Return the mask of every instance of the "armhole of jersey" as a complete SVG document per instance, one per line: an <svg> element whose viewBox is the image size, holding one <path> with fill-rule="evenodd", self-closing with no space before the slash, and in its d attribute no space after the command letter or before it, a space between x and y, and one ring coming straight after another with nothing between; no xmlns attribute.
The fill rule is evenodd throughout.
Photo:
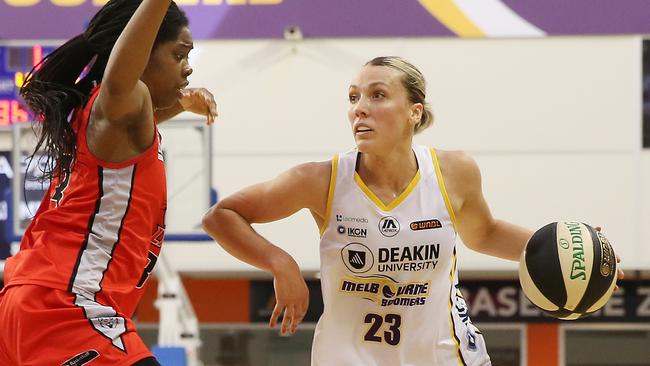
<svg viewBox="0 0 650 366"><path fill-rule="evenodd" d="M325 215L324 220L322 226L320 230L320 237L322 237L326 229L329 224L331 213L331 209L333 201L336 183L337 177L337 172L339 155L337 153L332 159L331 168L332 166L327 202Z"/></svg>
<svg viewBox="0 0 650 366"><path fill-rule="evenodd" d="M453 225L454 227L454 231L458 232L456 219L454 211L447 193L446 187L443 178L438 161L436 152L434 148L430 147L430 150L434 165L436 174L442 195Z"/></svg>
<svg viewBox="0 0 650 366"><path fill-rule="evenodd" d="M83 145L86 151L90 151L88 146L87 141L86 131L88 127L89 121L95 101L98 96L99 92L99 85L93 88L90 95L88 100L84 106L76 112L79 113L84 117L83 119L79 118L76 122L78 123L77 130L76 132L80 135L79 138L82 139Z"/></svg>
<svg viewBox="0 0 650 366"><path fill-rule="evenodd" d="M80 121L81 124L78 131L78 144L77 148L80 148L89 156L93 163L106 168L113 169L119 169L136 164L147 158L150 155L158 154L159 147L162 142L162 137L160 134L154 118L154 138L152 144L145 151L130 159L122 162L110 162L100 159L91 150L87 138L87 129L89 124L92 111L95 101L99 94L99 88L101 84L94 87L90 98L83 110L86 115L86 119L84 121Z"/></svg>

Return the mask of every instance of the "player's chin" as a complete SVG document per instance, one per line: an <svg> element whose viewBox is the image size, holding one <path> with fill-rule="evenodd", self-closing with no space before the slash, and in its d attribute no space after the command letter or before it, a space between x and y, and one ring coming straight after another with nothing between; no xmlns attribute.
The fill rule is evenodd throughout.
<svg viewBox="0 0 650 366"><path fill-rule="evenodd" d="M366 153L371 153L376 150L376 143L370 140L366 139L355 138L356 142L357 149L359 152Z"/></svg>

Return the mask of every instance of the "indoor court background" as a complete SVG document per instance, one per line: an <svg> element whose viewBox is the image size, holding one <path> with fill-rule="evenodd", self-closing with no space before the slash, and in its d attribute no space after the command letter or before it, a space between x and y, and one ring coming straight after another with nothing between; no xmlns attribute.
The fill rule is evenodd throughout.
<svg viewBox="0 0 650 366"><path fill-rule="evenodd" d="M483 331L494 365L551 366L650 366L650 149L650 94L650 52L644 39L650 32L650 4L639 0L614 5L605 1L544 2L503 0L469 1L309 0L186 0L178 2L188 13L196 44L189 58L194 69L189 86L209 88L216 96L220 115L213 127L206 128L198 117L184 113L161 128L168 172L169 209L163 258L137 314L138 327L147 344L187 347L187 365L227 366L308 365L313 330L322 307L319 284L318 231L308 212L255 229L294 255L309 282L312 303L305 323L293 337L281 337L266 326L273 304L271 277L227 255L200 231L200 218L212 202L252 183L268 179L301 162L324 160L355 147L346 116L348 84L361 65L377 55L401 55L419 67L428 81L428 97L436 118L434 126L416 137L416 143L443 149L464 149L475 157L482 171L484 193L495 216L533 229L557 220L577 220L601 226L622 260L627 279L606 307L597 315L576 322L558 322L542 315L525 298L517 282L515 263L473 253L458 242L460 279L475 324ZM4 0L0 2L0 130L0 188L9 190L0 201L0 221L5 221L5 242L0 244L0 259L12 253L20 228L13 227L14 199L23 195L10 187L11 181L25 173L11 169L17 129L27 119L14 98L19 73L41 52L82 31L83 21L98 9L94 2L79 0ZM40 20L39 27L24 28L17 20L25 16ZM178 294L179 302L164 301L162 293ZM60 18L43 16L52 11L62 14ZM22 67L12 63L19 53ZM3 171L3 155L11 167ZM23 148L29 145L29 137L22 137ZM188 329L200 330L188 339ZM54 19L79 19L72 23Z"/></svg>

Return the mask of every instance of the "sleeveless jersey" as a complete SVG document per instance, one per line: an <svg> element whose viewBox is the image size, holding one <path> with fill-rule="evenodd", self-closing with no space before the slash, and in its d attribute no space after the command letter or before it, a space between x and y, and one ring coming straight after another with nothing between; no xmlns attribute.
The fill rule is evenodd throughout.
<svg viewBox="0 0 650 366"><path fill-rule="evenodd" d="M321 260L321 281L324 304L324 311L317 325L312 350L312 365L388 366L407 365L411 366L490 365L483 338L469 318L467 307L458 288L455 245L456 239L455 220L433 149L414 145L413 149L418 163L418 172L404 192L387 206L370 191L355 170L358 153L354 151L338 155L333 161L325 225L321 234L320 254Z"/></svg>
<svg viewBox="0 0 650 366"><path fill-rule="evenodd" d="M143 293L143 288L159 255L163 241L166 204L166 180L160 137L157 128L152 146L135 158L121 163L112 163L99 160L89 150L86 139L86 131L92 106L99 92L97 86L85 107L76 110L71 124L76 133L76 153L71 173L61 179L54 178L34 218L24 234L18 253L7 260L5 270L5 286L31 284L68 291L75 294L75 305L84 309L84 313L98 331L119 343L120 336L125 330L125 317L131 317Z"/></svg>

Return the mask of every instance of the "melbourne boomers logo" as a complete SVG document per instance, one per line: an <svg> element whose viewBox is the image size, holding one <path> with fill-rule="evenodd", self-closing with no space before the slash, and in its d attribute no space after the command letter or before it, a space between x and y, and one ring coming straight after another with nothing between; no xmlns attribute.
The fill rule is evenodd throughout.
<svg viewBox="0 0 650 366"><path fill-rule="evenodd" d="M425 304L430 291L430 281L401 283L388 276L382 275L376 275L365 277L346 277L342 278L339 288L340 292L363 298L374 302L381 306L417 306Z"/></svg>
<svg viewBox="0 0 650 366"><path fill-rule="evenodd" d="M382 235L389 237L396 236L400 229L399 221L393 217L389 216L387 217L383 217L379 222L378 228Z"/></svg>
<svg viewBox="0 0 650 366"><path fill-rule="evenodd" d="M366 246L360 243L350 243L341 250L341 255L343 262L350 271L354 273L364 273L370 270L374 264L374 256L371 250Z"/></svg>

